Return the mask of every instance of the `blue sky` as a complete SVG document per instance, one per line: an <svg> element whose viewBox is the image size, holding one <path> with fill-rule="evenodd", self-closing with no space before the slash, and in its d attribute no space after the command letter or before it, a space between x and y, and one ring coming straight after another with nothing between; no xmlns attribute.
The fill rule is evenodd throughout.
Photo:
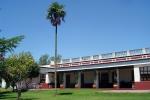
<svg viewBox="0 0 150 100"><path fill-rule="evenodd" d="M68 15L65 18L65 22L61 24L58 28L58 51L64 58L77 57L96 54L107 53L115 51L119 51L146 47L150 47L150 0L0 0L0 28L3 32L0 32L0 37L12 37L18 35L25 35L25 38L19 46L15 49L15 53L23 51L30 51L37 60L41 55L46 53L53 57L54 53L54 28L46 18L47 10L50 3L54 1L57 1L65 5L65 9Z"/></svg>

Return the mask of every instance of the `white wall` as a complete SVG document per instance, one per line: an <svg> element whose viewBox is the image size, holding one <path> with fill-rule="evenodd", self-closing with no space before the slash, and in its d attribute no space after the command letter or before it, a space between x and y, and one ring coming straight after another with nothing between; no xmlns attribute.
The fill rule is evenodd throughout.
<svg viewBox="0 0 150 100"><path fill-rule="evenodd" d="M1 87L4 88L6 87L6 83L4 79L2 79Z"/></svg>

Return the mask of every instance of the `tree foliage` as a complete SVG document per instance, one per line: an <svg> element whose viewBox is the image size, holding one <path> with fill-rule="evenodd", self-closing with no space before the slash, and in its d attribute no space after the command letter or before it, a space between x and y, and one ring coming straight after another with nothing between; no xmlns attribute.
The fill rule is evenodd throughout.
<svg viewBox="0 0 150 100"><path fill-rule="evenodd" d="M46 54L42 55L39 59L39 65L45 65L50 64L50 58L48 54Z"/></svg>
<svg viewBox="0 0 150 100"><path fill-rule="evenodd" d="M62 56L58 54L56 59L58 64L59 63L60 63L62 59ZM52 61L56 60L55 59L55 57L53 56L49 59Z"/></svg>
<svg viewBox="0 0 150 100"><path fill-rule="evenodd" d="M7 74L14 79L14 82L18 82L30 77L34 77L38 76L39 72L39 68L37 64L35 62L31 54L32 53L27 52L23 52L21 53L12 55L7 58L5 62L6 70ZM31 75L34 74L36 75Z"/></svg>
<svg viewBox="0 0 150 100"><path fill-rule="evenodd" d="M54 56L50 57L49 56L48 54L46 54L42 55L39 59L39 65L47 65L51 63L51 61L54 61L55 59L55 57ZM56 59L57 59L57 63L61 63L60 62L62 58L61 54L60 56L59 54Z"/></svg>
<svg viewBox="0 0 150 100"><path fill-rule="evenodd" d="M23 53L15 54L10 56L5 60L5 64L6 68L5 69L7 77L9 77L10 81L10 83L15 85L16 86L18 91L18 96L20 92L19 89L20 91L22 88L21 82L24 80L28 79L26 78L30 78L37 77L39 74L39 68L37 64L35 62L31 54L32 53L26 52L21 52Z"/></svg>
<svg viewBox="0 0 150 100"><path fill-rule="evenodd" d="M8 77L6 72L7 70L6 71L5 61L4 57L7 52L12 52L22 40L23 38L24 40L24 36L20 35L22 36L18 36L6 39L7 38L0 38L0 77L5 79L5 80L8 84L10 80L11 82L11 79L9 75Z"/></svg>
<svg viewBox="0 0 150 100"><path fill-rule="evenodd" d="M28 68L27 78L31 78L30 79L37 77L39 74L39 72L40 68L37 63L35 63L31 66L30 66L29 70Z"/></svg>
<svg viewBox="0 0 150 100"><path fill-rule="evenodd" d="M64 16L65 18L66 12L64 10L64 5L61 5L57 2L55 2L51 4L48 10L47 19L49 19L53 26L56 26L61 24L61 20L64 21Z"/></svg>
<svg viewBox="0 0 150 100"><path fill-rule="evenodd" d="M5 55L2 55L6 53L6 52L10 52L14 50L14 48L16 48L18 44L22 41L23 38L24 40L24 36L17 36L15 37L7 39L5 38L0 38L0 53L1 57Z"/></svg>

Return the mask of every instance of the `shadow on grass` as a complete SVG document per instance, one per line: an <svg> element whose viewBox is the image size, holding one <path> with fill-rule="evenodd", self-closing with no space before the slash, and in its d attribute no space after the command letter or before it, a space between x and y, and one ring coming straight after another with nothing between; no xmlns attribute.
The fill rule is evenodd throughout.
<svg viewBox="0 0 150 100"><path fill-rule="evenodd" d="M58 93L58 95L72 95L74 93L70 92L67 92L63 93Z"/></svg>
<svg viewBox="0 0 150 100"><path fill-rule="evenodd" d="M13 96L8 93L13 93L9 91L6 92L1 92L0 95L0 99L4 100L7 99L7 100L10 99L10 100L13 99L15 100L16 96ZM21 98L21 100L37 100L39 98Z"/></svg>
<svg viewBox="0 0 150 100"><path fill-rule="evenodd" d="M9 96L8 93L12 93L10 91L6 91L4 92L0 92L0 99L2 99Z"/></svg>
<svg viewBox="0 0 150 100"><path fill-rule="evenodd" d="M24 99L20 99L23 100L37 100L39 98L26 98Z"/></svg>
<svg viewBox="0 0 150 100"><path fill-rule="evenodd" d="M0 92L0 97L1 95L2 94L11 93L11 91L2 91L4 92Z"/></svg>
<svg viewBox="0 0 150 100"><path fill-rule="evenodd" d="M4 95L6 96L0 97L0 99L4 100L7 99L7 100L10 99L10 100L13 99L15 100L16 97L12 96ZM40 100L37 98L21 98L21 100Z"/></svg>
<svg viewBox="0 0 150 100"><path fill-rule="evenodd" d="M12 99L17 97L11 96L7 94L9 92L5 93L4 92L0 94L0 99L4 99L2 100L7 99Z"/></svg>

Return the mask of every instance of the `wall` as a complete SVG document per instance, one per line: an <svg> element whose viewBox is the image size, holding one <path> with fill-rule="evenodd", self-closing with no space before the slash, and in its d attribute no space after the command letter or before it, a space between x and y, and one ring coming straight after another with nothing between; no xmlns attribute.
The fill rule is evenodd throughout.
<svg viewBox="0 0 150 100"><path fill-rule="evenodd" d="M150 81L143 81L139 82L135 82L134 85L133 89L140 90L149 90L150 88Z"/></svg>
<svg viewBox="0 0 150 100"><path fill-rule="evenodd" d="M132 80L132 72L131 68L127 69L119 69L119 75L120 83L122 81L127 82L131 82Z"/></svg>
<svg viewBox="0 0 150 100"><path fill-rule="evenodd" d="M73 72L71 73L70 74L70 83L76 83L75 77L75 73Z"/></svg>
<svg viewBox="0 0 150 100"><path fill-rule="evenodd" d="M1 83L1 87L4 88L6 87L6 83L4 79L2 79Z"/></svg>
<svg viewBox="0 0 150 100"><path fill-rule="evenodd" d="M95 77L95 71L86 71L88 72L84 72L84 83L94 83Z"/></svg>

